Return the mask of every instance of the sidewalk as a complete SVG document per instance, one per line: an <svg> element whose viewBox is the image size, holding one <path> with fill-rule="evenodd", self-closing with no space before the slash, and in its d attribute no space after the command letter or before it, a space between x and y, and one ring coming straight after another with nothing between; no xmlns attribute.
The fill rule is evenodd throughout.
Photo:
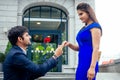
<svg viewBox="0 0 120 80"><path fill-rule="evenodd" d="M37 80L75 80L74 77L75 76L74 73L59 73L57 74L53 73L51 74L47 74L46 76L36 79ZM120 73L105 73L101 72L103 73L98 73L96 79L97 80L120 80ZM3 74L4 73L0 72L0 80L3 80Z"/></svg>
<svg viewBox="0 0 120 80"><path fill-rule="evenodd" d="M41 78L37 79L38 80L75 80L75 75L73 72L70 77L70 74L64 73L66 74L62 73L60 74L57 75L57 74L52 75L54 74L51 75L49 74ZM96 77L96 80L120 80L120 73L110 73L106 72L102 73L104 72L99 72ZM55 77L55 75L56 75L56 76Z"/></svg>
<svg viewBox="0 0 120 80"><path fill-rule="evenodd" d="M120 80L120 73L105 73L101 72L103 73L98 73L97 78L96 80Z"/></svg>

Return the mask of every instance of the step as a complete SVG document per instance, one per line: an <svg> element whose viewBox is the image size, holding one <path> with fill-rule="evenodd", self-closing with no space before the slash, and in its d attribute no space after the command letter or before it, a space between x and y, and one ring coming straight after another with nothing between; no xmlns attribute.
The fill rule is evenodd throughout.
<svg viewBox="0 0 120 80"><path fill-rule="evenodd" d="M68 73L54 72L48 72L46 75L37 79L34 80L74 80L75 78L75 73ZM0 80L3 80L3 72L0 72Z"/></svg>
<svg viewBox="0 0 120 80"><path fill-rule="evenodd" d="M54 72L55 73L48 72L46 75L35 80L75 80L75 73L68 73Z"/></svg>
<svg viewBox="0 0 120 80"><path fill-rule="evenodd" d="M44 76L37 79L35 80L75 80L75 73L60 73L54 72L56 73L48 73ZM97 75L96 80L120 80L120 73L110 73L106 72L102 73L104 72L99 72ZM0 72L0 80L3 80L3 74L4 73Z"/></svg>

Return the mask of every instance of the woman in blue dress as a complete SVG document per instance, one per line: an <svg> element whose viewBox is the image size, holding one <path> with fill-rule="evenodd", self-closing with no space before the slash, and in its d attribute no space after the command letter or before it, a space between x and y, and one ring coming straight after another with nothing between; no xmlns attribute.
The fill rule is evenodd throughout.
<svg viewBox="0 0 120 80"><path fill-rule="evenodd" d="M78 4L77 8L77 12L80 19L84 24L85 22L85 26L81 28L76 37L76 39L78 43L78 45L76 45L66 41L65 44L65 46L67 46L76 51L79 51L78 56L78 66L76 72L76 78L74 79L79 80L96 80L96 75L98 71L98 63L99 51L100 39L102 34L102 30L100 25L97 20L94 12L90 5L86 3L81 3L79 4Z"/></svg>

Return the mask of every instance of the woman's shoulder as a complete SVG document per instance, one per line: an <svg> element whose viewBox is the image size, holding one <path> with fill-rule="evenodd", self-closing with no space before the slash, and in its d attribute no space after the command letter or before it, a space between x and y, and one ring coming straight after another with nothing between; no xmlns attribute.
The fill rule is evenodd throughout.
<svg viewBox="0 0 120 80"><path fill-rule="evenodd" d="M99 23L95 22L94 22L90 25L94 27L96 26L97 27L101 27Z"/></svg>
<svg viewBox="0 0 120 80"><path fill-rule="evenodd" d="M95 22L94 21L91 25L90 24L88 28L90 29L93 28L100 28L101 30L101 25L99 23Z"/></svg>
<svg viewBox="0 0 120 80"><path fill-rule="evenodd" d="M97 28L101 30L101 34L102 33L102 29L100 24L96 22L94 22L94 24L93 22L91 26L90 24L89 30L95 28Z"/></svg>

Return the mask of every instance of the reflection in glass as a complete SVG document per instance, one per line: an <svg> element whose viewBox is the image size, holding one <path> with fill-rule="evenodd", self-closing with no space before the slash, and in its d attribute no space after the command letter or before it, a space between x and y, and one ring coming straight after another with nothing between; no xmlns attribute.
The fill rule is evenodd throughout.
<svg viewBox="0 0 120 80"><path fill-rule="evenodd" d="M40 7L36 7L31 9L30 10L30 16L33 18L39 18L40 16Z"/></svg>
<svg viewBox="0 0 120 80"><path fill-rule="evenodd" d="M50 7L41 7L41 18L50 18Z"/></svg>

